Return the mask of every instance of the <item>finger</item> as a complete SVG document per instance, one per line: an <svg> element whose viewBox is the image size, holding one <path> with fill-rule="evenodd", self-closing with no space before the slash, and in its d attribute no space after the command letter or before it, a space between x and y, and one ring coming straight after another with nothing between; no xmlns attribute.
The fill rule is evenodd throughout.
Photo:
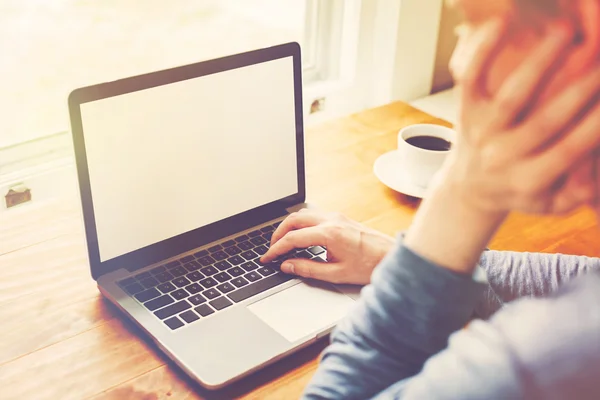
<svg viewBox="0 0 600 400"><path fill-rule="evenodd" d="M323 263L302 259L286 260L281 266L282 272L299 276L311 279L315 279L332 283L340 283L344 278L344 271L338 263Z"/></svg>
<svg viewBox="0 0 600 400"><path fill-rule="evenodd" d="M495 97L497 106L495 123L501 126L511 125L531 101L537 90L560 59L560 55L565 49L571 38L572 34L566 25L562 25L550 30L543 42L503 83Z"/></svg>
<svg viewBox="0 0 600 400"><path fill-rule="evenodd" d="M522 207L516 207L518 210L533 214L566 214L593 200L595 192L592 178L594 174L593 169L594 166L592 158L588 158L567 173L563 175L546 190L538 193L532 197L522 199L521 203Z"/></svg>
<svg viewBox="0 0 600 400"><path fill-rule="evenodd" d="M582 159L594 152L600 143L600 103L596 103L592 108L570 132L559 140L555 141L548 149L537 155L522 163L521 167L523 175L532 177L537 186L542 186L550 184L576 164Z"/></svg>
<svg viewBox="0 0 600 400"><path fill-rule="evenodd" d="M288 216L277 228L274 232L271 239L271 246L274 244L289 232L293 230L300 229L317 225L325 219L324 216L317 212L312 210L307 210L293 213Z"/></svg>
<svg viewBox="0 0 600 400"><path fill-rule="evenodd" d="M587 203L593 200L594 194L594 161L592 157L588 157L574 167L568 174L565 183L556 192L552 197L551 212L557 214L566 214Z"/></svg>
<svg viewBox="0 0 600 400"><path fill-rule="evenodd" d="M262 262L268 262L296 248L305 248L316 245L327 246L325 233L323 228L316 226L291 231L286 234L279 240L271 246L261 259Z"/></svg>
<svg viewBox="0 0 600 400"><path fill-rule="evenodd" d="M502 43L502 38L508 22L504 19L495 19L485 24L476 34L470 47L470 54L464 55L466 68L462 77L458 82L464 86L463 95L468 99L476 99L485 94L485 90L482 90L481 84L495 53Z"/></svg>
<svg viewBox="0 0 600 400"><path fill-rule="evenodd" d="M499 139L506 143L510 142L519 144L515 151L521 154L528 154L545 146L560 134L565 132L565 128L580 115L582 110L596 97L600 88L600 69L595 69L572 85L556 98L544 105L517 131Z"/></svg>
<svg viewBox="0 0 600 400"><path fill-rule="evenodd" d="M600 198L600 148L597 148L592 157L593 163L592 172L593 170L593 184L594 196L591 202L597 214L599 214Z"/></svg>
<svg viewBox="0 0 600 400"><path fill-rule="evenodd" d="M568 187L573 185L566 184L565 189L554 195L550 211L554 214L567 214L586 204L588 204L593 201L595 194L593 185L579 185L575 187Z"/></svg>

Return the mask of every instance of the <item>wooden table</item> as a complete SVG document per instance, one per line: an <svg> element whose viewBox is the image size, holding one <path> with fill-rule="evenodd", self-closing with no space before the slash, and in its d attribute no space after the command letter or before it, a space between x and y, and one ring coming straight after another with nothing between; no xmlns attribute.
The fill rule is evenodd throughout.
<svg viewBox="0 0 600 400"><path fill-rule="evenodd" d="M77 198L72 196L62 200L22 206L0 215L0 399L167 399L230 398L291 399L298 397L316 369L318 355L327 343L318 343L219 392L207 392L195 384L171 364L138 329L102 298L89 275ZM396 134L400 128L413 123L446 123L401 103L394 103L322 125L308 131L306 140L308 199L325 209L338 211L391 235L408 227L419 202L388 190L374 178L372 167L376 157L396 147ZM592 212L583 210L565 217L551 218L511 216L492 244L495 249L559 252L600 256L600 238Z"/></svg>

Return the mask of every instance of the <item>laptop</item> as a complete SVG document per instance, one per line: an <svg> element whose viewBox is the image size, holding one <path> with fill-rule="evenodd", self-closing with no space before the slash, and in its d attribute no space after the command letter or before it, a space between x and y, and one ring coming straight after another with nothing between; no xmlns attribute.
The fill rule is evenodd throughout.
<svg viewBox="0 0 600 400"><path fill-rule="evenodd" d="M305 163L303 141L302 85L300 48L297 43L291 43L77 89L69 95L69 108L91 274L102 294L147 333L162 351L193 379L207 388L218 389L308 345L330 332L356 301L358 289L307 281L282 273L279 268L282 259L305 258L326 263L326 249L319 246L298 249L265 266L259 259L268 249L272 233L286 216L309 206L305 201Z"/></svg>

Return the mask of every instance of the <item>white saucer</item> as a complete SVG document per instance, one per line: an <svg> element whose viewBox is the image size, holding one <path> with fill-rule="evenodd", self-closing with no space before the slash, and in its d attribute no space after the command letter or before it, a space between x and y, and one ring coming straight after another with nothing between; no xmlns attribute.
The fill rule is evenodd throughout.
<svg viewBox="0 0 600 400"><path fill-rule="evenodd" d="M403 166L403 160L398 151L394 150L380 156L376 161L373 169L376 176L384 185L400 193L413 197L422 199L425 195L427 188L413 184L408 178Z"/></svg>

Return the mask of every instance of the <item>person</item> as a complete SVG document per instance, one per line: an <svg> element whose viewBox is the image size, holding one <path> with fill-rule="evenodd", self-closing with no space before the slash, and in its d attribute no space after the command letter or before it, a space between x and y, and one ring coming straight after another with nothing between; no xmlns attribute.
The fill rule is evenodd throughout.
<svg viewBox="0 0 600 400"><path fill-rule="evenodd" d="M600 260L554 255L503 253L483 250L511 209L532 213L563 213L585 204L599 206L600 104L596 96L600 88L600 70L597 65L599 39L600 3L595 0L514 0L499 0L483 6L477 0L457 0L470 21L451 64L460 94L459 140L450 158L437 176L405 236L394 243L393 239L340 216L314 211L303 211L287 218L273 234L272 245L262 261L268 262L294 248L315 245L327 246L329 264L319 264L304 260L287 260L280 266L284 272L330 281L366 284L353 311L337 325L315 375L304 394L304 398L385 399L595 399L600 389ZM470 321L474 313L491 318ZM523 296L504 308L502 303Z"/></svg>

